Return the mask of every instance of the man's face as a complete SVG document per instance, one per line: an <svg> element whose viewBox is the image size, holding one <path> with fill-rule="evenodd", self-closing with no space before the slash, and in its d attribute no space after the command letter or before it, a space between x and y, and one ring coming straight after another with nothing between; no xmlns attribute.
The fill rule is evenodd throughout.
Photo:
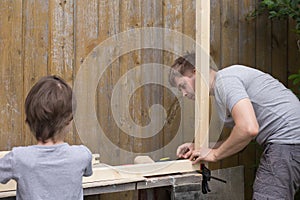
<svg viewBox="0 0 300 200"><path fill-rule="evenodd" d="M176 85L179 91L182 92L183 96L184 96L192 100L195 100L195 72L193 71L194 72L188 71L190 72L186 72L183 76L179 77L176 77L175 80Z"/></svg>

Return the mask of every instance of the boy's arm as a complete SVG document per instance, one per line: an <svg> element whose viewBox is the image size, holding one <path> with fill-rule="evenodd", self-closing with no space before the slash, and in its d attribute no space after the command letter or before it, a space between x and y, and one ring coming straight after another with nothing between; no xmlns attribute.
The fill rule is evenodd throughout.
<svg viewBox="0 0 300 200"><path fill-rule="evenodd" d="M13 173L13 152L9 152L9 153L4 156L4 157L0 159L0 183L4 184L8 182L9 180L14 178Z"/></svg>
<svg viewBox="0 0 300 200"><path fill-rule="evenodd" d="M83 176L91 176L93 174L92 167L92 154L88 148L84 146L85 149L87 153L88 158L87 161L87 165L84 172Z"/></svg>

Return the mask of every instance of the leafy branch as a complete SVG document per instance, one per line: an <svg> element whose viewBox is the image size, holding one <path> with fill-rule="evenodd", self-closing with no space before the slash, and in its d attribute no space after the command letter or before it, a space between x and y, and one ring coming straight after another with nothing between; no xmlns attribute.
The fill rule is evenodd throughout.
<svg viewBox="0 0 300 200"><path fill-rule="evenodd" d="M296 21L295 30L296 34L300 35L300 0L263 0L258 4L258 8L247 16L254 19L266 11L268 11L269 17L271 19L280 19L278 20L291 18L292 19ZM295 74L291 74L288 78L288 79L293 81L293 85L298 85L298 92L295 92L296 94L298 93L298 97L300 100L300 70ZM300 41L299 39L297 43L298 47L299 51L300 51Z"/></svg>
<svg viewBox="0 0 300 200"><path fill-rule="evenodd" d="M286 19L290 18L296 21L295 29L296 33L300 35L300 0L262 0L258 5L258 7L254 12L250 13L249 17L256 17L266 11L268 11L269 17L271 19Z"/></svg>
<svg viewBox="0 0 300 200"><path fill-rule="evenodd" d="M293 80L293 85L298 85L298 91L300 91L300 84L299 86L300 80L300 69L297 74L293 74L288 77L289 80ZM297 94L297 95L300 100L300 94Z"/></svg>

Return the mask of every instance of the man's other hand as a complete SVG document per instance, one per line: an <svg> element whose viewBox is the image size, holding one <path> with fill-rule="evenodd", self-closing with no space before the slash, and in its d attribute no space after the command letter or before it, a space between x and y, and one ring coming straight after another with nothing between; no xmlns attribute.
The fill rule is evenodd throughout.
<svg viewBox="0 0 300 200"><path fill-rule="evenodd" d="M190 157L194 149L194 143L185 143L181 145L177 148L177 156L180 158L184 158L186 159Z"/></svg>

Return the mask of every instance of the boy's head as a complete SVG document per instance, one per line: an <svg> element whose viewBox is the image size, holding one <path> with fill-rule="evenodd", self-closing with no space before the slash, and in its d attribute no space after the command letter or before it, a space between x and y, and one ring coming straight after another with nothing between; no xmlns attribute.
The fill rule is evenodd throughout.
<svg viewBox="0 0 300 200"><path fill-rule="evenodd" d="M45 143L49 139L56 140L54 139L60 135L56 135L61 132L72 120L72 89L64 80L57 76L45 76L40 79L31 89L26 98L25 103L26 122L27 122L31 130L34 134L37 140Z"/></svg>

